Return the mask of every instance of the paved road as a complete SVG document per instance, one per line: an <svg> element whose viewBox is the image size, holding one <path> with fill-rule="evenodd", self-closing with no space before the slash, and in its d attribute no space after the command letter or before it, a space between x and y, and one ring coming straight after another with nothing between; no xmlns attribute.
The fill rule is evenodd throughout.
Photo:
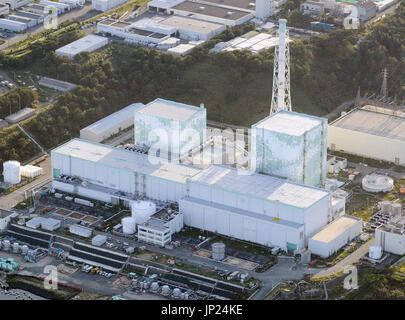
<svg viewBox="0 0 405 320"><path fill-rule="evenodd" d="M339 262L335 265L325 270L323 270L313 276L313 279L332 276L342 271L343 271L346 266L351 265L359 261L362 257L368 253L370 246L374 245L375 241L374 238L372 238L355 251L341 261Z"/></svg>

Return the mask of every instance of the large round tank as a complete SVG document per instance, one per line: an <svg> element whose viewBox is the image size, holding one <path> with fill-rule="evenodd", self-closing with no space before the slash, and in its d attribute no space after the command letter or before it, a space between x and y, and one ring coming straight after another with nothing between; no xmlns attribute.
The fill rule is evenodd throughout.
<svg viewBox="0 0 405 320"><path fill-rule="evenodd" d="M147 221L151 215L153 215L156 211L156 207L155 203L148 201L133 201L131 205L131 214L134 219L135 219L137 224L141 224Z"/></svg>
<svg viewBox="0 0 405 320"><path fill-rule="evenodd" d="M17 184L21 182L21 174L20 163L17 161L7 161L3 163L3 170L4 182L12 184Z"/></svg>
<svg viewBox="0 0 405 320"><path fill-rule="evenodd" d="M3 250L5 251L9 251L10 249L10 245L11 245L9 240L4 240L3 243Z"/></svg>
<svg viewBox="0 0 405 320"><path fill-rule="evenodd" d="M393 203L391 206L391 215L394 216L401 216L402 214L402 207L401 203Z"/></svg>
<svg viewBox="0 0 405 320"><path fill-rule="evenodd" d="M217 261L220 261L224 259L225 257L225 244L221 242L217 242L212 244L212 258Z"/></svg>
<svg viewBox="0 0 405 320"><path fill-rule="evenodd" d="M377 193L380 192L388 192L392 190L393 188L393 180L391 177L383 175L374 174L370 174L365 176L362 180L362 187L365 191Z"/></svg>
<svg viewBox="0 0 405 320"><path fill-rule="evenodd" d="M391 202L389 201L382 201L381 204L381 209L382 213L387 214L389 214L391 210Z"/></svg>
<svg viewBox="0 0 405 320"><path fill-rule="evenodd" d="M20 247L18 243L16 242L14 243L13 243L12 247L13 253L19 253Z"/></svg>
<svg viewBox="0 0 405 320"><path fill-rule="evenodd" d="M27 245L23 245L22 247L21 245L21 254L25 256L26 255L27 255L29 249Z"/></svg>
<svg viewBox="0 0 405 320"><path fill-rule="evenodd" d="M159 289L159 284L157 282L153 282L151 285L151 290L155 292Z"/></svg>
<svg viewBox="0 0 405 320"><path fill-rule="evenodd" d="M168 285L164 285L163 287L162 285L162 294L164 295L168 295L170 291L170 287Z"/></svg>
<svg viewBox="0 0 405 320"><path fill-rule="evenodd" d="M383 252L381 246L370 246L369 251L369 257L372 259L379 260L382 256Z"/></svg>
<svg viewBox="0 0 405 320"><path fill-rule="evenodd" d="M136 230L136 221L134 218L130 217L124 217L121 221L123 232L125 234L134 234Z"/></svg>
<svg viewBox="0 0 405 320"><path fill-rule="evenodd" d="M178 288L174 288L173 292L173 296L177 298L179 298L181 294L181 290Z"/></svg>

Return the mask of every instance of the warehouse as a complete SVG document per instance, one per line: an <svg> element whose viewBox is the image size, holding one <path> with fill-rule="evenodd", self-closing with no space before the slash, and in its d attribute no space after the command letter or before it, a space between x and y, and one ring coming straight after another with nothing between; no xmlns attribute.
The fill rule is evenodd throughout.
<svg viewBox="0 0 405 320"><path fill-rule="evenodd" d="M44 22L44 14L38 14L30 12L19 10L15 12L14 11L13 15L25 18L33 19L33 20L37 21L37 24Z"/></svg>
<svg viewBox="0 0 405 320"><path fill-rule="evenodd" d="M28 6L23 7L23 10L41 15L46 14L51 14L53 9L48 6L37 3L33 3L31 4L26 5Z"/></svg>
<svg viewBox="0 0 405 320"><path fill-rule="evenodd" d="M106 38L90 34L82 38L71 43L56 50L54 54L62 56L66 56L70 59L73 59L74 56L83 52L92 52L107 45L109 40Z"/></svg>
<svg viewBox="0 0 405 320"><path fill-rule="evenodd" d="M356 237L362 232L362 219L350 216L342 216L324 227L322 230L309 239L308 245L308 249L314 254L324 258L328 257L336 252L341 248L351 241Z"/></svg>
<svg viewBox="0 0 405 320"><path fill-rule="evenodd" d="M230 167L216 165L210 167L189 179L187 196L179 201L180 210L184 215L184 224L210 231L269 246L279 246L287 250L293 251L303 249L307 244L307 239L327 224L329 217L329 193L325 190L293 183L270 176L255 173L250 175Z"/></svg>
<svg viewBox="0 0 405 320"><path fill-rule="evenodd" d="M57 8L57 10L58 14L62 14L70 11L71 10L71 6L69 4L61 3L53 1L40 1L39 4L47 6L51 6Z"/></svg>
<svg viewBox="0 0 405 320"><path fill-rule="evenodd" d="M0 22L0 29L8 31L17 32L22 32L26 30L27 28L28 27L26 23L23 23L7 19L2 19L1 17Z"/></svg>
<svg viewBox="0 0 405 320"><path fill-rule="evenodd" d="M134 103L94 123L81 130L80 131L80 138L95 142L100 142L120 132L121 131L133 126L134 111L144 105L141 103Z"/></svg>
<svg viewBox="0 0 405 320"><path fill-rule="evenodd" d="M28 28L31 28L37 25L37 21L33 19L23 17L14 15L10 15L7 17L10 21L11 20L19 22L24 23L26 24Z"/></svg>
<svg viewBox="0 0 405 320"><path fill-rule="evenodd" d="M69 5L73 8L78 8L76 7L83 6L85 4L85 0L59 0L59 3L64 3Z"/></svg>
<svg viewBox="0 0 405 320"><path fill-rule="evenodd" d="M33 2L33 0L0 0L0 3L11 6L10 7L10 9L14 9L13 10L25 5L31 2Z"/></svg>
<svg viewBox="0 0 405 320"><path fill-rule="evenodd" d="M289 111L280 111L260 121L252 126L252 154L253 162L257 171L278 176L287 178L292 181L309 185L316 186L322 185L326 178L327 166L327 119Z"/></svg>
<svg viewBox="0 0 405 320"><path fill-rule="evenodd" d="M206 139L206 110L203 105L198 107L166 100L158 98L135 111L134 139L136 143L148 145L153 147L155 151L160 150L161 156L167 155L173 159L179 155L181 155L202 144ZM154 133L160 136L156 143L152 144L151 137ZM188 134L191 130L199 136L189 141L190 136Z"/></svg>
<svg viewBox="0 0 405 320"><path fill-rule="evenodd" d="M198 0L199 3L204 4L208 4L212 5L229 9L235 9L254 13L256 8L255 1L249 0Z"/></svg>
<svg viewBox="0 0 405 320"><path fill-rule="evenodd" d="M95 10L104 12L110 10L127 2L129 1L127 0L92 0L92 8Z"/></svg>
<svg viewBox="0 0 405 320"><path fill-rule="evenodd" d="M168 25L176 28L179 34L180 39L187 40L208 40L212 38L226 29L226 26L222 24L205 21L191 18L187 17L177 16L172 15L167 18L160 21L161 24Z"/></svg>
<svg viewBox="0 0 405 320"><path fill-rule="evenodd" d="M195 2L189 1L185 1L169 9L170 13L181 16L186 16L203 20L227 25L228 26L233 26L241 24L246 22L250 20L254 17L254 14L249 12L233 9L229 9L207 4L201 5L203 4Z"/></svg>
<svg viewBox="0 0 405 320"><path fill-rule="evenodd" d="M128 206L136 194L163 201L177 201L186 194L186 180L200 171L200 169L184 165L167 163L159 164L159 159L143 154L79 139L74 139L51 151L53 179L52 185L55 189L110 203L117 203L122 202ZM73 184L59 178L63 175L79 177L83 183Z"/></svg>
<svg viewBox="0 0 405 320"><path fill-rule="evenodd" d="M392 162L398 165L405 165L405 113L384 108L380 108L371 106L366 106L362 108L357 108L341 116L341 117L329 124L328 131L328 147L333 151L340 151L365 157Z"/></svg>

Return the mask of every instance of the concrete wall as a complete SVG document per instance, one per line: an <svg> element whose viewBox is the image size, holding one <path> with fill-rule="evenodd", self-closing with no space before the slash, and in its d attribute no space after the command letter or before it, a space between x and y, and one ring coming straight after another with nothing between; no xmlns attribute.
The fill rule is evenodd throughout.
<svg viewBox="0 0 405 320"><path fill-rule="evenodd" d="M330 125L328 129L328 148L333 149L331 144L335 144L335 150L367 157L386 161L395 162L395 158L399 158L399 162L401 165L405 165L405 141L397 140L356 131L346 129Z"/></svg>

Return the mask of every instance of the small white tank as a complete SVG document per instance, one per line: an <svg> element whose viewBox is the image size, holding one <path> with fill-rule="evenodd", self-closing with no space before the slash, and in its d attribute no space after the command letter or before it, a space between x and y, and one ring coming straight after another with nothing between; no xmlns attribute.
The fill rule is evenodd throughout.
<svg viewBox="0 0 405 320"><path fill-rule="evenodd" d="M124 217L121 221L123 232L125 234L134 234L136 230L136 221L134 218L130 217Z"/></svg>
<svg viewBox="0 0 405 320"><path fill-rule="evenodd" d="M164 285L163 287L162 285L162 294L164 295L168 295L170 292L170 287L168 285Z"/></svg>
<svg viewBox="0 0 405 320"><path fill-rule="evenodd" d="M7 161L3 163L3 170L4 182L12 184L17 184L21 182L21 172L20 163L17 161Z"/></svg>
<svg viewBox="0 0 405 320"><path fill-rule="evenodd" d="M19 243L15 242L12 247L13 253L19 253L20 249Z"/></svg>
<svg viewBox="0 0 405 320"><path fill-rule="evenodd" d="M177 298L179 298L181 294L181 290L178 288L174 288L173 292L173 296Z"/></svg>
<svg viewBox="0 0 405 320"><path fill-rule="evenodd" d="M9 251L10 249L10 245L11 245L9 240L4 240L3 243L3 250L5 251Z"/></svg>
<svg viewBox="0 0 405 320"><path fill-rule="evenodd" d="M154 293L155 292L159 289L159 284L157 282L153 282L151 285L151 289Z"/></svg>
<svg viewBox="0 0 405 320"><path fill-rule="evenodd" d="M369 251L369 257L372 259L379 260L382 256L383 252L381 246L370 246Z"/></svg>
<svg viewBox="0 0 405 320"><path fill-rule="evenodd" d="M393 203L391 206L391 215L395 217L397 216L401 216L402 214L402 207L401 203Z"/></svg>
<svg viewBox="0 0 405 320"><path fill-rule="evenodd" d="M156 211L156 204L152 202L148 201L133 201L131 205L131 214L134 219L135 219L137 224L141 224L147 221L151 215L153 215Z"/></svg>
<svg viewBox="0 0 405 320"><path fill-rule="evenodd" d="M225 257L225 244L221 242L217 242L212 244L212 258L217 261L220 261L224 259Z"/></svg>
<svg viewBox="0 0 405 320"><path fill-rule="evenodd" d="M27 245L23 245L22 247L21 245L21 254L25 256L26 255L27 255L29 249Z"/></svg>

